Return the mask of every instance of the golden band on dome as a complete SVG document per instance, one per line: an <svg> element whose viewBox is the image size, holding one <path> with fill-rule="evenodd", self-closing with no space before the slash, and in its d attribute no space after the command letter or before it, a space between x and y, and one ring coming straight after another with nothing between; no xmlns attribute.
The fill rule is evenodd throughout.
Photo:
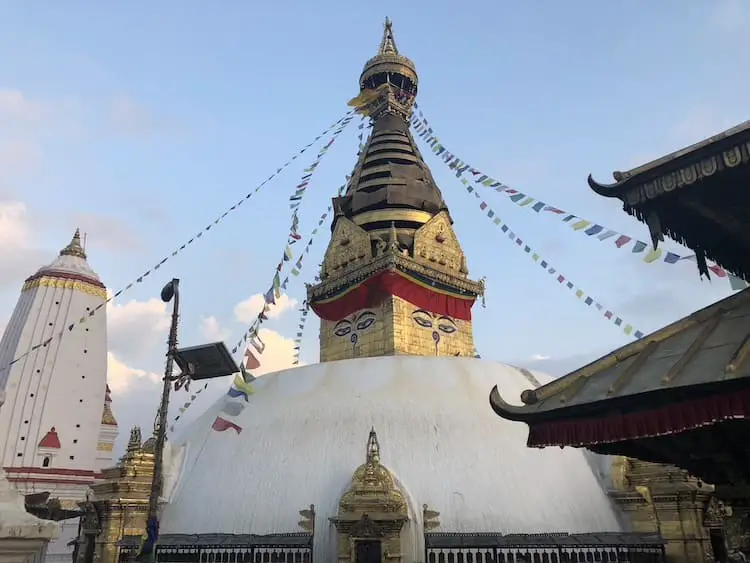
<svg viewBox="0 0 750 563"><path fill-rule="evenodd" d="M359 226L366 224L378 222L409 221L423 224L429 221L434 216L430 213L425 211L404 209L382 209L380 210L368 211L352 217L353 222Z"/></svg>
<svg viewBox="0 0 750 563"><path fill-rule="evenodd" d="M44 276L42 277L33 279L26 281L22 287L22 292L38 287L45 287L59 289L71 289L85 293L106 300L107 296L106 289L84 281L71 279L67 279Z"/></svg>

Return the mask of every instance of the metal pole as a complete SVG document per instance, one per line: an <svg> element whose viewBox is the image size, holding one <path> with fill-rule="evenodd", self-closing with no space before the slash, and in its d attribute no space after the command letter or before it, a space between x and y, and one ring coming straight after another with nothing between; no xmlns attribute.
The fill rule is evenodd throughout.
<svg viewBox="0 0 750 563"><path fill-rule="evenodd" d="M162 394L155 428L156 440L154 455L154 470L148 508L148 520L157 517L159 498L161 494L163 485L162 473L163 455L164 444L166 439L167 422L170 392L173 381L172 375L174 362L174 356L177 345L177 336L179 312L179 279L173 279L171 283L173 292L173 309L168 340L168 348Z"/></svg>

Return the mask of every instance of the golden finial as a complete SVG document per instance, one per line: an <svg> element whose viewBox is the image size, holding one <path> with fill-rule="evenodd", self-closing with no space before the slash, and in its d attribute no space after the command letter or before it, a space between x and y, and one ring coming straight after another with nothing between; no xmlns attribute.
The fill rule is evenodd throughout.
<svg viewBox="0 0 750 563"><path fill-rule="evenodd" d="M131 430L130 434L130 438L127 447L127 453L131 455L138 453L141 447L141 430L139 426L134 426Z"/></svg>
<svg viewBox="0 0 750 563"><path fill-rule="evenodd" d="M384 27L384 32L379 51L379 54L387 54L389 53L398 54L398 50L394 39L391 20L386 16Z"/></svg>
<svg viewBox="0 0 750 563"><path fill-rule="evenodd" d="M394 221L392 221L389 231L389 240L390 244L389 247L391 251L395 252L399 252L400 248L396 227Z"/></svg>
<svg viewBox="0 0 750 563"><path fill-rule="evenodd" d="M77 228L70 243L64 248L59 252L60 256L74 256L86 259L86 254L81 244L81 240L80 229Z"/></svg>
<svg viewBox="0 0 750 563"><path fill-rule="evenodd" d="M367 446L366 459L368 464L373 464L377 465L380 461L380 455L379 444L376 433L374 427L372 427L369 434Z"/></svg>

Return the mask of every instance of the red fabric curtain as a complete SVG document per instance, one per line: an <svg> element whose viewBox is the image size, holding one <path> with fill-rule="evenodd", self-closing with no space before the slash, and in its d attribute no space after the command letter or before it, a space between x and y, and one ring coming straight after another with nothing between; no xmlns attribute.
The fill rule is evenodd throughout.
<svg viewBox="0 0 750 563"><path fill-rule="evenodd" d="M550 421L531 425L527 444L531 447L560 446L583 446L624 441L672 434L731 419L750 419L750 388L737 392L719 394L682 401L660 408L638 412L615 414L605 417L574 420Z"/></svg>
<svg viewBox="0 0 750 563"><path fill-rule="evenodd" d="M436 292L413 282L397 272L387 271L370 278L337 299L328 302L311 304L313 311L324 320L337 321L358 310L377 306L388 296L393 295L405 300L419 308L427 310L434 314L444 315L453 318L467 321L471 321L471 308L474 303L475 299L464 299Z"/></svg>

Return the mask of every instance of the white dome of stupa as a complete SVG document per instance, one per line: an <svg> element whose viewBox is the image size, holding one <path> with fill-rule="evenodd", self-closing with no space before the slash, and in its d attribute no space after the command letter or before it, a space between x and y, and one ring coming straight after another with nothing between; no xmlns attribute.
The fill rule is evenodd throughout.
<svg viewBox="0 0 750 563"><path fill-rule="evenodd" d="M329 519L337 515L341 496L348 489L355 469L364 463L368 432L374 427L379 441L381 463L392 473L408 504L408 520L401 531L402 552L405 563L424 559L423 504L440 513L438 532L549 533L619 532L624 527L585 453L575 449L527 449L525 425L496 417L487 400L493 385L499 385L506 401L517 403L522 391L550 381L550 376L475 358L388 356L319 363L265 375L253 382L255 392L233 418L221 413L232 397L221 397L170 446L176 485L167 484L168 501L161 520L161 534L266 534L299 532L299 511L315 504L314 557L319 561L336 561L336 531ZM228 418L242 430L217 431L211 427L217 416Z"/></svg>

